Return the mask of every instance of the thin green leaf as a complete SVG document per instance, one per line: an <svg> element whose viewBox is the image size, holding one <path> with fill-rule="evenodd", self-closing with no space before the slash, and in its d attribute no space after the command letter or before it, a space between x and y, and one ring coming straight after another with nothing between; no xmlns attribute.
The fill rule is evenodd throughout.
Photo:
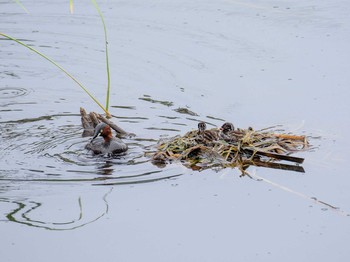
<svg viewBox="0 0 350 262"><path fill-rule="evenodd" d="M74 7L73 0L70 0L70 13L73 14L74 12Z"/></svg>
<svg viewBox="0 0 350 262"><path fill-rule="evenodd" d="M19 5L25 12L29 14L29 12L23 4L18 0L12 0Z"/></svg>
<svg viewBox="0 0 350 262"><path fill-rule="evenodd" d="M108 46L107 31L103 15L96 1L95 0L91 0L91 1L94 5L102 21L104 29L105 39L105 43L106 61L107 78L108 82L107 88L106 103L106 110L108 111L109 106L110 94L110 72L109 67L108 50Z"/></svg>
<svg viewBox="0 0 350 262"><path fill-rule="evenodd" d="M16 42L21 45L27 48L36 53L50 62L57 67L69 77L76 83L89 95L91 99L99 105L101 109L105 112L107 116L110 116L110 114L107 109L103 107L103 106L87 89L74 77L62 67L50 58L40 52L34 48L30 46L29 46L17 39L0 32L0 35L6 38Z"/></svg>

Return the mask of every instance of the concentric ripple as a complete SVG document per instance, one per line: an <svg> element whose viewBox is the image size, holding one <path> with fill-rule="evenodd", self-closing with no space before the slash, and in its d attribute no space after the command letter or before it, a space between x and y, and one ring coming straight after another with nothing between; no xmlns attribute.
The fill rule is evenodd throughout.
<svg viewBox="0 0 350 262"><path fill-rule="evenodd" d="M145 149L157 141L147 138L137 137L124 139L129 146L127 154L116 156L97 156L86 150L85 146L91 138L82 136L82 129L78 115L53 115L27 119L23 119L16 121L3 122L0 126L1 142L0 147L0 157L3 163L0 168L1 173L0 180L15 182L86 182L96 185L110 185L144 183L182 175L172 167L165 169L160 169L149 163L149 158L144 155Z"/></svg>
<svg viewBox="0 0 350 262"><path fill-rule="evenodd" d="M24 88L14 87L6 87L4 88L0 88L0 99L6 99L19 97L27 95L29 92L28 90Z"/></svg>

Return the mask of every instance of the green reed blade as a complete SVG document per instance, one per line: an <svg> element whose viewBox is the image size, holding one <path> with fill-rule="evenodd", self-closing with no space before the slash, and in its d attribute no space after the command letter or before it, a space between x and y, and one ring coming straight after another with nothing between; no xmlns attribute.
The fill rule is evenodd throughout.
<svg viewBox="0 0 350 262"><path fill-rule="evenodd" d="M69 4L70 8L70 13L73 14L74 12L74 7L73 0L70 0L70 6Z"/></svg>
<svg viewBox="0 0 350 262"><path fill-rule="evenodd" d="M18 0L12 0L15 2L27 13L29 14L29 12L23 4Z"/></svg>
<svg viewBox="0 0 350 262"><path fill-rule="evenodd" d="M110 72L109 67L108 50L108 46L107 31L103 15L96 1L95 0L91 0L91 1L94 5L102 21L104 29L105 39L105 43L106 61L107 78L108 82L107 88L106 103L106 110L108 111L109 106L110 94Z"/></svg>
<svg viewBox="0 0 350 262"><path fill-rule="evenodd" d="M62 67L54 61L48 57L32 47L27 45L19 40L0 32L0 35L6 38L16 42L21 45L27 48L36 53L50 62L57 67L75 82L88 94L93 101L97 103L100 107L106 114L108 116L110 116L110 114L107 109L103 107L103 106L87 89L74 77Z"/></svg>

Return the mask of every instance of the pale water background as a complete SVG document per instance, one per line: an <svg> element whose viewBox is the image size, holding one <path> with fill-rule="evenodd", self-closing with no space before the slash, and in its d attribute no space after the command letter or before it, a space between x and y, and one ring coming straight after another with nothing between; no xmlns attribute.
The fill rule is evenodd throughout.
<svg viewBox="0 0 350 262"><path fill-rule="evenodd" d="M107 23L112 81L111 111L120 127L136 134L135 138L125 140L130 148L128 155L115 159L93 157L83 149L89 138L82 138L79 111L80 105L89 111L101 111L90 98L68 78L46 61L16 43L0 38L0 254L2 261L216 261L350 261L350 176L348 162L349 155L350 83L350 6L348 1L236 1L232 0L202 1L184 1L130 0L126 1L99 1ZM177 164L161 168L152 165L144 154L159 138L174 136L195 128L199 119L218 127L226 120L244 128L251 126L257 129L279 124L292 133L309 135L315 150L296 155L305 158L305 174L251 167L248 171L267 180L259 181L239 176L239 170L227 169L217 172L211 170L196 172ZM106 82L104 45L101 21L90 2L75 1L75 14L70 16L68 1L21 1L30 11L30 16L12 1L0 1L0 30L33 46L57 61L85 84L97 98L104 102ZM195 116L175 112L179 108L187 108L199 115ZM336 209L311 201L310 196L340 208Z"/></svg>

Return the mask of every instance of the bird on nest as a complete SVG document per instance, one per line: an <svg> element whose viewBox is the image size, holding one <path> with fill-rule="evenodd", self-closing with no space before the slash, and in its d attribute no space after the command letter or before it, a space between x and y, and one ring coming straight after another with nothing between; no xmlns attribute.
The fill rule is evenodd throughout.
<svg viewBox="0 0 350 262"><path fill-rule="evenodd" d="M199 144L203 144L206 145L214 143L219 139L219 131L216 129L212 129L208 130L206 129L207 127L205 122L199 122L198 125L198 129L196 138L196 142Z"/></svg>

